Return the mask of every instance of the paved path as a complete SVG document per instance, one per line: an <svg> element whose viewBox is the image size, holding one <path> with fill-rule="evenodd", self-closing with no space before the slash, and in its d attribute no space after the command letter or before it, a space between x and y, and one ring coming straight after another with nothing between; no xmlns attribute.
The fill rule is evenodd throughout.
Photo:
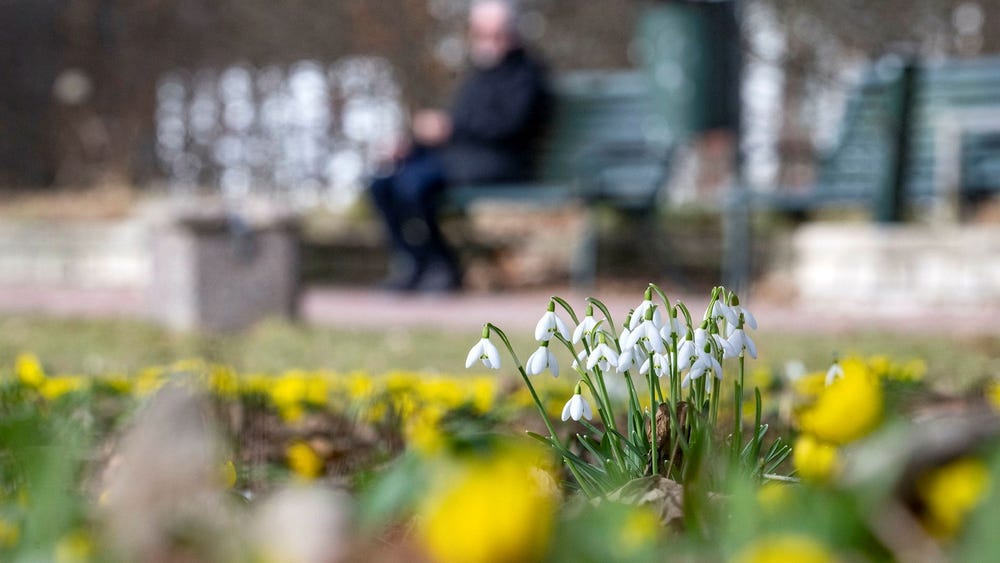
<svg viewBox="0 0 1000 563"><path fill-rule="evenodd" d="M383 327L433 327L466 331L476 329L488 321L512 331L531 330L553 293L565 297L582 315L586 294L563 288L502 293L469 293L452 296L403 296L357 288L311 287L304 292L300 309L300 317L309 324L342 328L375 329ZM938 334L943 338L959 334L1000 335L1000 305L949 307L903 307L896 303L876 307L846 303L834 305L810 305L777 296L750 299L748 305L766 330L797 332L801 331L831 333L873 329L913 333ZM117 317L142 318L145 313L145 294L135 290L50 289L35 287L0 287L0 313L27 313L94 318ZM616 289L596 292L616 316L622 315L640 301L642 286L638 285L633 289ZM682 298L695 314L700 314L707 302L703 296L670 296Z"/></svg>

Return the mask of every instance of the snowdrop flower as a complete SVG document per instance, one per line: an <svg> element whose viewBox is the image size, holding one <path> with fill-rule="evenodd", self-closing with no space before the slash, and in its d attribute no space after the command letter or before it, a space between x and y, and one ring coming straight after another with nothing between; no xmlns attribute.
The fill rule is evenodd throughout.
<svg viewBox="0 0 1000 563"><path fill-rule="evenodd" d="M710 347L706 346L705 348L699 349L697 358L691 366L690 370L682 382L682 387L687 387L691 381L700 377L710 370L714 373L717 378L721 379L722 375L722 368L718 361L712 353ZM712 388L710 382L706 384L708 389Z"/></svg>
<svg viewBox="0 0 1000 563"><path fill-rule="evenodd" d="M685 335L687 329L686 325L675 316L671 315L661 329L660 334L665 341L671 341L675 335L680 340Z"/></svg>
<svg viewBox="0 0 1000 563"><path fill-rule="evenodd" d="M825 386L830 386L836 379L840 379L844 377L844 372L842 367L840 366L839 361L835 360L831 367L828 370L825 379Z"/></svg>
<svg viewBox="0 0 1000 563"><path fill-rule="evenodd" d="M571 369L578 370L583 368L580 366L584 366L588 357L586 350L582 350L578 353L576 358L571 365Z"/></svg>
<svg viewBox="0 0 1000 563"><path fill-rule="evenodd" d="M731 315L727 317L727 321L731 324L743 329L744 324L756 330L758 325L756 319L750 311L740 305L738 297L734 294L731 298L731 302L727 308Z"/></svg>
<svg viewBox="0 0 1000 563"><path fill-rule="evenodd" d="M591 352L587 360L587 369L593 369L596 365L603 371L608 371L609 366L617 367L619 360L619 354L606 343L604 333L598 334L598 344Z"/></svg>
<svg viewBox="0 0 1000 563"><path fill-rule="evenodd" d="M617 370L619 374L623 374L627 371L632 369L637 365L636 358L636 348L625 348L620 355L618 361Z"/></svg>
<svg viewBox="0 0 1000 563"><path fill-rule="evenodd" d="M753 359L757 359L757 354L756 347L754 342L746 332L741 328L736 328L731 331L729 336L725 341L729 347L725 352L734 355L726 357L735 357L741 355L745 349Z"/></svg>
<svg viewBox="0 0 1000 563"><path fill-rule="evenodd" d="M578 383L574 395L565 405L562 411L561 420L566 421L571 418L575 421L579 421L582 417L588 420L592 420L592 410L590 406L580 393L580 386Z"/></svg>
<svg viewBox="0 0 1000 563"><path fill-rule="evenodd" d="M649 373L651 361L652 361L652 368L656 376L662 378L664 375L669 373L670 363L669 356L662 354L655 353L648 357L640 368L640 374L645 375Z"/></svg>
<svg viewBox="0 0 1000 563"><path fill-rule="evenodd" d="M734 317L734 314L730 307L723 303L721 296L720 299L714 302L711 309L711 317L716 320L724 319L731 324L735 324L737 317Z"/></svg>
<svg viewBox="0 0 1000 563"><path fill-rule="evenodd" d="M559 366L556 357L549 348L549 343L542 341L536 350L529 357L526 363L526 371L528 375L538 375L548 368L554 377L559 377Z"/></svg>
<svg viewBox="0 0 1000 563"><path fill-rule="evenodd" d="M690 337L680 341L678 347L677 360L678 370L681 370L690 368L697 356L696 351L697 349L694 341Z"/></svg>
<svg viewBox="0 0 1000 563"><path fill-rule="evenodd" d="M572 336L572 343L577 344L586 338L587 345L592 345L594 341L592 331L600 324L593 316L593 305L588 305L585 317L575 329Z"/></svg>
<svg viewBox="0 0 1000 563"><path fill-rule="evenodd" d="M489 329L487 325L483 329L481 338L470 350L467 356L466 364L466 368L471 368L477 361L481 361L485 367L492 369L500 369L501 365L500 355L495 345L489 339Z"/></svg>
<svg viewBox="0 0 1000 563"><path fill-rule="evenodd" d="M643 300L635 310L629 322L629 329L633 330L646 319L648 310L652 308L653 312L651 319L653 323L658 327L662 325L662 317L658 307L652 302L652 290L647 288Z"/></svg>
<svg viewBox="0 0 1000 563"><path fill-rule="evenodd" d="M644 343L647 349L661 354L665 353L665 349L661 335L658 326L653 320L654 313L649 308L644 316L648 317L640 323L632 330L624 347L627 348L634 348L640 343Z"/></svg>
<svg viewBox="0 0 1000 563"><path fill-rule="evenodd" d="M536 325L535 332L535 339L539 341L549 341L556 332L565 340L569 340L570 336L569 331L564 323L555 312L555 302L550 300L547 310L540 319Z"/></svg>

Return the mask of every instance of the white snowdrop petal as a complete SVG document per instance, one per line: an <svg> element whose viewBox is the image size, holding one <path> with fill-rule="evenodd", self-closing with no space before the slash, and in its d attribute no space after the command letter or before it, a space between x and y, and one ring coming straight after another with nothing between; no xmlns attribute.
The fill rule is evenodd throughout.
<svg viewBox="0 0 1000 563"><path fill-rule="evenodd" d="M482 340L480 340L471 348L467 356L466 363L466 369L471 368L480 358L482 354L483 349Z"/></svg>
<svg viewBox="0 0 1000 563"><path fill-rule="evenodd" d="M549 312L546 312L539 320L536 325L534 335L536 340L541 341L548 341L550 337L549 332Z"/></svg>
<svg viewBox="0 0 1000 563"><path fill-rule="evenodd" d="M483 339L483 347L487 358L490 364L488 367L495 369L500 369L501 365L500 355L498 350L494 344L488 339Z"/></svg>

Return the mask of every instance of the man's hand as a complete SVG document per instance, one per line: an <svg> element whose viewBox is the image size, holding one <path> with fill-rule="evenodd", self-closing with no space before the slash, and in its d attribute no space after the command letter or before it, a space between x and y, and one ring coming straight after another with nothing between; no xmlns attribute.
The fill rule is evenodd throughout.
<svg viewBox="0 0 1000 563"><path fill-rule="evenodd" d="M437 110L425 110L418 111L414 116L413 121L413 133L414 137L419 143L430 146L434 146L442 144L450 137L452 126L450 117L444 112Z"/></svg>

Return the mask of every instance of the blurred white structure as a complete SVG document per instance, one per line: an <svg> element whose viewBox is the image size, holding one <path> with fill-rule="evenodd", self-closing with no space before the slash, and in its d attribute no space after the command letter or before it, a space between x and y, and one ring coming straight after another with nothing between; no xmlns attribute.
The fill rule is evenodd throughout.
<svg viewBox="0 0 1000 563"><path fill-rule="evenodd" d="M226 199L239 200L250 194L271 197L298 208L321 204L337 207L353 202L373 164L376 144L401 130L404 118L399 89L388 61L375 57L347 57L328 67L312 60L301 61L286 68L273 66L263 68L235 65L221 71L173 72L163 77L158 85L156 155L173 190L179 194L206 188L217 189Z"/></svg>

